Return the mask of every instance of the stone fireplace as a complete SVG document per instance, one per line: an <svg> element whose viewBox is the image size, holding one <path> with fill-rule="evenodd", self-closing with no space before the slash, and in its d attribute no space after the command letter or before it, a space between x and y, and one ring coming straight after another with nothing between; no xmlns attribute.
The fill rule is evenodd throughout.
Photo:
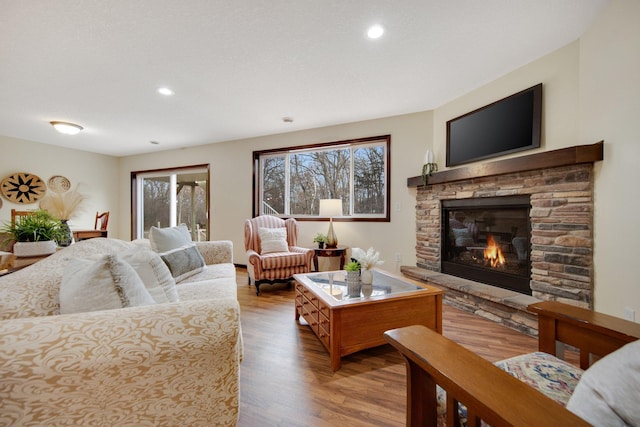
<svg viewBox="0 0 640 427"><path fill-rule="evenodd" d="M526 305L541 300L557 300L580 306L592 308L593 292L593 162L602 160L603 142L595 144L568 148L439 172L430 177L424 186L421 177L409 178L408 185L417 187L416 214L416 247L417 265L413 267L403 266L401 270L406 275L447 288L445 300L451 304L535 336L537 325L534 316L526 311ZM501 250L510 267L486 268L492 262L481 258L491 238Z"/></svg>

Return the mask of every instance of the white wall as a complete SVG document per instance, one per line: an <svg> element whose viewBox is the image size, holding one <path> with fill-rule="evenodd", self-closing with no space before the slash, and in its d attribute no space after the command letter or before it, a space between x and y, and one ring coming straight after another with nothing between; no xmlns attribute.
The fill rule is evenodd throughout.
<svg viewBox="0 0 640 427"><path fill-rule="evenodd" d="M598 311L624 318L626 306L637 313L636 320L640 320L640 279L634 267L637 257L640 228L634 223L640 208L638 184L640 180L640 168L636 165L640 155L640 42L640 2L633 0L613 0L579 41L570 44L435 110L434 115L434 145L438 164L445 165L446 121L465 113L540 82L543 83L543 139L541 148L527 153L605 141L604 161L595 163L594 265L595 279L594 307ZM518 153L504 158L524 155Z"/></svg>
<svg viewBox="0 0 640 427"><path fill-rule="evenodd" d="M578 145L579 90L578 77L579 63L579 42L574 42L511 73L434 110L434 142L437 163L444 169L446 154L446 122L461 115L540 83L543 83L543 108L541 148L535 150L527 151L526 154ZM503 158L522 156L521 152L501 157Z"/></svg>
<svg viewBox="0 0 640 427"><path fill-rule="evenodd" d="M406 181L408 177L420 175L426 149L431 148L432 122L432 112L418 113L316 129L208 145L204 146L122 158L120 164L120 235L129 237L130 212L129 202L130 186L129 177L131 171L182 166L205 163L211 163L211 239L231 239L234 244L234 262L246 265L243 228L244 220L252 216L252 152L258 150L334 141L380 135L391 134L391 222L334 222L334 229L341 245L366 249L372 246L381 253L381 257L385 262L381 267L390 271L398 271L401 264L415 265L415 189L407 188ZM301 221L299 241L300 246L312 247L313 236L318 232L327 233L328 222ZM396 263L395 253L400 253L401 261Z"/></svg>
<svg viewBox="0 0 640 427"><path fill-rule="evenodd" d="M633 0L613 0L586 34L581 38L580 65L580 107L581 111L580 140L584 143L597 140L605 140L604 161L596 166L595 191L595 306L597 310L624 318L624 309L628 307L635 311L636 321L640 321L640 276L637 271L640 236L640 230L636 219L640 210L640 168L638 164L640 154L640 2Z"/></svg>
<svg viewBox="0 0 640 427"><path fill-rule="evenodd" d="M17 172L25 172L37 175L46 183L52 175L61 175L66 177L71 181L72 188L79 184L78 191L86 197L80 206L77 216L71 219L69 223L72 229L93 229L96 211L116 211L120 201L116 193L118 178L118 159L114 157L58 147L4 136L0 136L0 180L7 176ZM10 221L12 208L24 210L37 209L38 203L23 205L14 204L3 198L3 205L0 211L0 224L4 224ZM110 217L108 230L110 235L116 236L112 231L119 227L117 214Z"/></svg>

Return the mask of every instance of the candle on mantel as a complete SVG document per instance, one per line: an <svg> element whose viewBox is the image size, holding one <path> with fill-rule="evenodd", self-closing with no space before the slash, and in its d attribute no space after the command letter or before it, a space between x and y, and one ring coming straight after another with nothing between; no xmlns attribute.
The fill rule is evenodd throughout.
<svg viewBox="0 0 640 427"><path fill-rule="evenodd" d="M425 158L425 162L423 163L427 164L434 163L434 157L433 153L430 149L426 151Z"/></svg>

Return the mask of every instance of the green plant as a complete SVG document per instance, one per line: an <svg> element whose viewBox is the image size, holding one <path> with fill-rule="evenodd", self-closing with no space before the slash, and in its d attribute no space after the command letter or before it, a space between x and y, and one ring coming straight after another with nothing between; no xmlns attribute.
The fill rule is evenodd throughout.
<svg viewBox="0 0 640 427"><path fill-rule="evenodd" d="M20 217L16 219L15 224L6 224L0 231L10 235L12 239L18 242L30 242L56 240L56 241L64 237L64 233L61 227L61 221L54 219L48 212L41 210L37 210L33 214Z"/></svg>
<svg viewBox="0 0 640 427"><path fill-rule="evenodd" d="M321 233L317 233L313 240L314 243L326 243L327 239L327 237L325 234Z"/></svg>
<svg viewBox="0 0 640 427"><path fill-rule="evenodd" d="M422 175L423 185L427 185L428 181L428 177L432 175L433 173L438 171L438 167L436 163L425 163L423 166L422 171Z"/></svg>
<svg viewBox="0 0 640 427"><path fill-rule="evenodd" d="M346 271L359 271L360 269L360 264L356 261L349 261L344 267Z"/></svg>

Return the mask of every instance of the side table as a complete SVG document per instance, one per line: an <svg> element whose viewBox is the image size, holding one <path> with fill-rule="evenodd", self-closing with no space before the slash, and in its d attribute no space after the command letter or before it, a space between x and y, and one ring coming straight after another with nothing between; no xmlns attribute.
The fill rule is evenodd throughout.
<svg viewBox="0 0 640 427"><path fill-rule="evenodd" d="M10 265L3 266L0 270L0 276L2 276L15 272L31 265L39 261L48 257L50 255L43 255L45 256L23 257L14 257Z"/></svg>
<svg viewBox="0 0 640 427"><path fill-rule="evenodd" d="M319 248L314 248L314 255L313 260L315 271L319 271L318 266L318 257L340 257L340 265L339 270L343 270L345 262L346 250L349 248L345 246L339 246L335 248L325 248L321 249Z"/></svg>

